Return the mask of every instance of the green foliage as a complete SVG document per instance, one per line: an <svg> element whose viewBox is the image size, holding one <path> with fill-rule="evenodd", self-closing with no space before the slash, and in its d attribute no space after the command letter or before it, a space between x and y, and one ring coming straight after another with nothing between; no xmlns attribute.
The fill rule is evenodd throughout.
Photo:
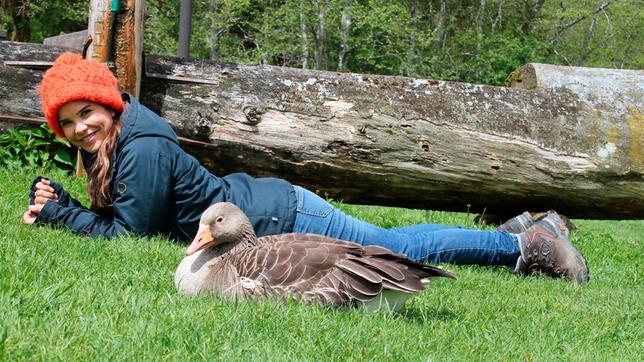
<svg viewBox="0 0 644 362"><path fill-rule="evenodd" d="M83 0L52 0L44 1L40 0L34 1L0 0L0 4L4 5L0 11L0 28L4 28L11 32L15 24L10 11L12 8L17 13L30 29L31 38L21 41L42 42L44 38L62 33L67 33L79 31L87 29L88 6L88 2Z"/></svg>
<svg viewBox="0 0 644 362"><path fill-rule="evenodd" d="M10 129L7 133L0 135L0 164L13 170L25 168L36 169L34 168L56 169L68 171L72 171L74 166L73 153L71 146L67 140L55 137L55 134L44 124L37 128L16 128Z"/></svg>
<svg viewBox="0 0 644 362"><path fill-rule="evenodd" d="M30 16L34 18L44 18L48 21L38 22L31 22L32 37L31 42L42 42L44 38L62 33L70 33L87 29L88 5L88 1L78 0L59 0L37 1L31 0L29 9L31 13Z"/></svg>
<svg viewBox="0 0 644 362"><path fill-rule="evenodd" d="M643 63L642 40L641 4L636 1L613 2L598 13L596 1L564 2L545 1L529 0L518 2L487 1L482 13L480 32L477 25L481 1L448 1L443 30L439 31L441 1L399 1L361 0L348 2L352 20L349 37L349 55L344 70L359 73L387 74L501 85L510 73L523 64L533 62L623 68L641 68ZM307 36L308 68L314 68L315 37L321 9L325 6L325 42L321 45L322 69L337 70L340 47L341 13L346 5L345 0L296 0L272 2L219 0L196 1L194 11L191 56L204 59L212 58L213 45L218 60L247 63L262 63L295 67L302 67L301 11ZM164 53L160 48L168 44L176 50L178 8L176 4L166 17L156 16L146 22L146 37L160 40L144 44L151 52ZM149 0L150 7L164 7L165 2ZM573 26L562 28L577 20ZM589 31L594 20L593 32ZM213 30L217 36L213 42Z"/></svg>
<svg viewBox="0 0 644 362"><path fill-rule="evenodd" d="M630 0L614 2L600 11L596 11L602 2L590 0L582 0L573 3L565 2L549 3L547 9L549 15L540 25L539 31L543 31L551 43L548 49L548 56L553 62L568 65L580 65L596 67L643 69L644 65L644 23L642 19L644 8L643 3L638 0ZM561 28L559 36L557 30Z"/></svg>
<svg viewBox="0 0 644 362"><path fill-rule="evenodd" d="M10 25L12 25L11 15L9 13L5 8L3 1L6 1L4 0L0 0L0 12L0 29L3 29L9 31L10 29Z"/></svg>
<svg viewBox="0 0 644 362"><path fill-rule="evenodd" d="M144 32L144 44L145 50L148 54L163 55L177 55L177 44L179 24L179 9L180 3L176 1L148 1L146 4L146 18Z"/></svg>
<svg viewBox="0 0 644 362"><path fill-rule="evenodd" d="M303 67L302 41L308 54L308 68L316 68L315 55L316 49L321 54L320 69L337 71L340 50L342 11L351 15L347 62L340 71L395 75L501 85L509 74L521 65L530 62L598 67L642 69L644 65L644 24L642 0L626 0L607 2L592 0L569 1L539 0L508 1L504 0L469 1L447 0L445 10L441 12L443 0L350 0L283 0L279 1L235 0L194 0L190 57L242 63L257 63L296 67ZM87 2L79 0L30 1L29 14L33 41L65 31L81 30L87 14ZM177 55L180 1L147 0L144 45L147 54ZM316 34L322 12L324 21L324 42L316 45ZM10 29L11 14L0 10L0 16Z"/></svg>
<svg viewBox="0 0 644 362"><path fill-rule="evenodd" d="M591 278L589 283L581 286L544 277L522 277L511 274L504 268L446 265L460 279L431 281L427 290L412 298L402 313L366 315L359 311L332 310L293 303L237 303L208 296L187 297L177 294L172 279L176 267L185 254L185 246L163 238L121 238L117 240L94 239L73 235L67 230L21 225L21 215L27 207L27 190L36 172L0 170L0 360L144 361L161 359L165 361L220 360L322 360L475 361L633 361L640 360L644 335L642 324L644 286L642 276L644 221L573 220L579 229L571 238L588 260ZM414 222L461 224L477 228L470 214L360 206L341 204L342 208L351 214L386 227L400 226ZM74 197L83 196L84 179L55 176Z"/></svg>

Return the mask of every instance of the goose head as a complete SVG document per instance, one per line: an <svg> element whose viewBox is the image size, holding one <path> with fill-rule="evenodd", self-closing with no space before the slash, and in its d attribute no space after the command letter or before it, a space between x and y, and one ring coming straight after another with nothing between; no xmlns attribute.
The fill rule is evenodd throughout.
<svg viewBox="0 0 644 362"><path fill-rule="evenodd" d="M250 221L247 217L238 207L231 203L225 202L221 202L212 205L205 210L201 217L197 233L191 244L186 250L186 254L190 255L198 251L203 249L227 244L233 246L241 242L248 242L252 243L256 237Z"/></svg>

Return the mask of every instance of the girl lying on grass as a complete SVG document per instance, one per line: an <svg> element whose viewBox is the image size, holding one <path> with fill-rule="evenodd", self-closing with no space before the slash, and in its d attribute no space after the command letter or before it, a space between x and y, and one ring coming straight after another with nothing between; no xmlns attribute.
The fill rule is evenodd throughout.
<svg viewBox="0 0 644 362"><path fill-rule="evenodd" d="M173 131L163 119L141 104L131 95L119 91L117 80L106 66L71 53L63 53L45 74L38 90L42 101L42 108L50 128L79 148L88 176L87 189L91 205L88 210L67 193L59 183L37 176L31 187L29 208L23 215L23 223L41 225L65 225L75 233L96 237L113 237L126 234L143 235L162 234L175 239L188 241L195 237L201 213L210 205L222 201L234 203L247 214L258 236L286 233L315 233L368 245L379 245L420 262L490 265L504 265L524 274L539 271L551 276L581 282L588 281L588 271L585 260L568 239L568 230L562 218L553 210L536 222L528 212L509 220L495 231L470 230L455 226L420 224L390 229L382 228L348 216L314 193L281 179L273 178L255 178L241 172L221 177L213 175L181 148Z"/></svg>

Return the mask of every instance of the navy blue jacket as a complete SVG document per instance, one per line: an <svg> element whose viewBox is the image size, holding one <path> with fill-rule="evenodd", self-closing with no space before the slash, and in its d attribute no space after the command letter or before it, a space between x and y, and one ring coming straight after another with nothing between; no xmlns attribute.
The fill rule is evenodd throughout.
<svg viewBox="0 0 644 362"><path fill-rule="evenodd" d="M125 95L126 108L121 117L122 127L113 156L113 167L111 188L113 195L113 214L107 217L99 215L83 206L66 192L60 184L52 181L52 186L59 197L58 202L48 201L36 218L36 224L65 225L75 233L96 237L103 236L108 238L128 233L136 235L149 235L162 234L178 239L192 239L196 233L201 213L211 204L221 201L233 202L246 213L259 236L291 232L293 228L297 200L292 185L286 181L275 178L254 178L244 173L237 173L222 177L214 176L181 148L174 132L163 119L141 104L133 96ZM35 185L42 177L38 177L31 185L30 201L33 205ZM91 155L81 151L87 169L91 160Z"/></svg>

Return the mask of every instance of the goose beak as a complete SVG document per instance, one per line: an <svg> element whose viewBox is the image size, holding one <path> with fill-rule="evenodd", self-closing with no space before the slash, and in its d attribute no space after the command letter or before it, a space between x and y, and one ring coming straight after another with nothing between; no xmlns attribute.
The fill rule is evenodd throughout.
<svg viewBox="0 0 644 362"><path fill-rule="evenodd" d="M187 255L190 255L212 244L214 240L210 231L209 226L200 223L199 228L196 235L191 244L187 249L186 252Z"/></svg>

